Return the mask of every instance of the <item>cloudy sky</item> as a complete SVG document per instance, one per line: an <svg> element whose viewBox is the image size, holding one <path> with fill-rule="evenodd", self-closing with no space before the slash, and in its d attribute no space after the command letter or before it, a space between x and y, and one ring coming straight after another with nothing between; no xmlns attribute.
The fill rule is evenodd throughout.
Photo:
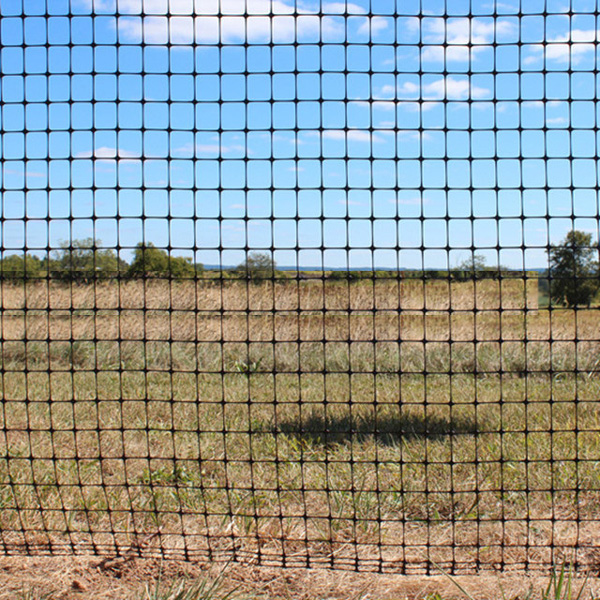
<svg viewBox="0 0 600 600"><path fill-rule="evenodd" d="M237 264L248 250L273 249L279 265L419 268L455 265L476 249L493 265L544 267L547 244L559 242L572 227L598 235L597 109L598 9L590 0L493 0L409 2L405 0L299 1L263 0L53 0L47 3L31 0L1 0L2 132L2 248L7 252L57 247L62 241L93 236L126 255L142 239L210 264Z"/></svg>

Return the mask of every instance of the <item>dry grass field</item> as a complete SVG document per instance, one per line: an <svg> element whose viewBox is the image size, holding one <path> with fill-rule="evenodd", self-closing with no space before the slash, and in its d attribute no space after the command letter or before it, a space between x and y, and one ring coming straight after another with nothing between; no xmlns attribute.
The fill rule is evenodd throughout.
<svg viewBox="0 0 600 600"><path fill-rule="evenodd" d="M275 565L317 565L418 574L435 563L455 573L482 568L544 567L565 557L597 570L600 496L600 334L597 309L538 309L537 281L512 280L467 282L372 280L351 283L315 280L250 283L232 280L195 282L133 281L71 286L47 281L1 287L2 366L0 428L0 551L7 553L131 553L149 556L234 558Z"/></svg>

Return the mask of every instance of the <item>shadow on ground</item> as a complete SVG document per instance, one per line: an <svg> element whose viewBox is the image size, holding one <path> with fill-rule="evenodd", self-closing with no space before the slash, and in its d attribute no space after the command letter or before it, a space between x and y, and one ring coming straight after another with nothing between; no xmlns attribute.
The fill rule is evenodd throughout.
<svg viewBox="0 0 600 600"><path fill-rule="evenodd" d="M467 419L447 419L435 416L423 416L411 414L399 415L388 415L376 417L372 415L357 415L325 416L321 414L313 413L302 419L282 420L272 428L272 433L285 433L309 443L325 445L366 441L373 439L385 445L395 445L402 441L422 439L441 440L453 435L475 434L478 430L475 421Z"/></svg>

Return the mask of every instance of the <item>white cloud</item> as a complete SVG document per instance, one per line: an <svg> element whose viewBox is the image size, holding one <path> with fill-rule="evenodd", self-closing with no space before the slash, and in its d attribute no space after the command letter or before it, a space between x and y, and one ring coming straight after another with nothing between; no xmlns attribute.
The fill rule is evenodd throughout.
<svg viewBox="0 0 600 600"><path fill-rule="evenodd" d="M362 107L366 109L380 110L389 111L394 110L396 103L393 101L379 100L375 99L373 100L351 100L348 102L348 106L357 107ZM393 86L388 86L392 88L391 89L393 95Z"/></svg>
<svg viewBox="0 0 600 600"><path fill-rule="evenodd" d="M421 19L418 17L403 17L402 20L402 26L412 33L419 31L421 26Z"/></svg>
<svg viewBox="0 0 600 600"><path fill-rule="evenodd" d="M398 107L403 109L409 112L423 112L428 111L440 105L440 102L436 101L409 101L403 100L398 103Z"/></svg>
<svg viewBox="0 0 600 600"><path fill-rule="evenodd" d="M428 111L433 109L439 106L441 102L431 101L426 101L418 103L413 103L413 105L417 104L421 111L422 112Z"/></svg>
<svg viewBox="0 0 600 600"><path fill-rule="evenodd" d="M590 42L596 42L600 37L599 32L595 30L589 30L573 29L570 34L566 34L562 36L558 36L553 40L549 40L552 41Z"/></svg>
<svg viewBox="0 0 600 600"><path fill-rule="evenodd" d="M457 62L469 60L469 47L451 47L451 48L439 45L427 45L422 48L421 55L422 61L427 62L433 62L452 61Z"/></svg>
<svg viewBox="0 0 600 600"><path fill-rule="evenodd" d="M483 50L483 46L492 44L495 39L501 39L515 33L517 27L512 21L504 19L482 19L465 17L452 19L442 18L424 18L422 24L423 41L425 45L422 50L422 60L432 62L436 61L457 62L462 62L476 59L478 54Z"/></svg>
<svg viewBox="0 0 600 600"><path fill-rule="evenodd" d="M550 44L532 46L531 49L534 52L523 60L524 64L534 64L539 61L545 56L547 60L563 63L569 63L569 59L572 64L579 64L585 57L594 52L595 48L594 44L576 44L548 43Z"/></svg>
<svg viewBox="0 0 600 600"><path fill-rule="evenodd" d="M8 175L14 175L21 176L25 175L26 177L39 178L46 177L47 175L46 173L34 171L23 171L16 169L4 168L3 172L5 176Z"/></svg>
<svg viewBox="0 0 600 600"><path fill-rule="evenodd" d="M415 99L432 100L438 100L443 99L454 100L479 99L484 98L490 94L489 90L472 84L468 79L449 76L447 77L442 77L426 83L422 81L420 85L412 81L406 81L398 87L398 95L402 100ZM387 88L392 86L383 86ZM430 106L426 108L431 108L434 106Z"/></svg>
<svg viewBox="0 0 600 600"><path fill-rule="evenodd" d="M449 99L455 99L480 98L484 97L490 92L486 89L473 85L466 79L456 79L449 76L444 79L440 79L423 86L423 97L427 99L433 99L445 97Z"/></svg>
<svg viewBox="0 0 600 600"><path fill-rule="evenodd" d="M548 118L546 119L546 123L550 125L559 125L566 124L568 123L568 119L564 117L556 117L552 118Z"/></svg>
<svg viewBox="0 0 600 600"><path fill-rule="evenodd" d="M428 199L417 196L412 197L396 199L392 198L388 201L393 204L408 205L421 205L429 203Z"/></svg>
<svg viewBox="0 0 600 600"><path fill-rule="evenodd" d="M572 64L578 64L587 56L595 51L595 44L587 44L575 43L573 44L550 44L546 45L546 56L548 60L555 60L561 62L569 62L569 58Z"/></svg>
<svg viewBox="0 0 600 600"><path fill-rule="evenodd" d="M380 33L388 28L390 20L380 16L376 16L371 18L365 18L363 22L358 29L358 33L362 35L370 35L371 37L375 37Z"/></svg>
<svg viewBox="0 0 600 600"><path fill-rule="evenodd" d="M215 143L194 144L196 145L188 144L172 149L172 156L183 155L189 157L195 153L196 156L226 154L233 152L246 154L246 146L239 144L229 144L231 145L219 144L217 140ZM252 154L249 151L248 154Z"/></svg>
<svg viewBox="0 0 600 600"><path fill-rule="evenodd" d="M535 44L528 47L531 54L524 59L524 64L533 64L540 60L545 56L547 60L565 63L578 64L587 56L594 53L596 47L595 42L600 39L600 32L596 30L587 30L575 29L570 32L549 39L543 44Z"/></svg>
<svg viewBox="0 0 600 600"><path fill-rule="evenodd" d="M116 8L119 14L129 14L164 15L168 14L179 15L227 14L231 15L254 14L291 14L295 12L308 12L308 10L295 10L293 5L280 0L231 0L86 0L78 0L80 4L93 9L98 12L102 12Z"/></svg>
<svg viewBox="0 0 600 600"><path fill-rule="evenodd" d="M340 36L345 32L342 23L334 17L308 15L286 16L221 16L165 17L164 16L126 17L119 18L118 28L121 35L130 40L142 40L146 43L155 44L191 44L195 42L209 44L222 42L223 43L259 42L290 43L303 39L318 42L321 38L330 39L335 36Z"/></svg>
<svg viewBox="0 0 600 600"><path fill-rule="evenodd" d="M73 158L93 158L105 161L115 160L119 159L120 162L137 162L145 158L161 158L161 156L151 154L146 151L142 157L139 153L121 148L112 148L108 146L101 146L93 151L89 150L84 150L73 155ZM246 147L241 144L219 144L217 139L216 143L200 144L187 144L171 150L171 155L175 157L190 156L196 152L197 155L208 154L226 154L230 152L246 152Z"/></svg>
<svg viewBox="0 0 600 600"><path fill-rule="evenodd" d="M350 129L346 130L342 129L326 129L321 132L312 130L304 132L304 137L309 138L314 138L316 142L320 136L324 139L338 141L342 141L346 140L354 142L375 143L382 143L391 140L390 132L384 130ZM306 143L298 138L298 144Z"/></svg>
<svg viewBox="0 0 600 600"><path fill-rule="evenodd" d="M516 29L516 24L512 21L504 19L490 19L468 18L427 18L423 20L423 29L424 43L455 45L484 45L491 44L495 39L512 34Z"/></svg>
<svg viewBox="0 0 600 600"><path fill-rule="evenodd" d="M522 60L523 64L527 65L534 64L539 61L543 58L543 45L536 45L527 48L531 53Z"/></svg>
<svg viewBox="0 0 600 600"><path fill-rule="evenodd" d="M322 8L322 12L327 13L337 13L364 14L368 11L361 6L356 4L343 2L324 2ZM299 5L302 6L302 2L298 2ZM306 11L306 8L302 9Z"/></svg>
<svg viewBox="0 0 600 600"><path fill-rule="evenodd" d="M243 226L225 221L224 220L221 224L221 229L222 231L239 233L245 231L245 228Z"/></svg>
<svg viewBox="0 0 600 600"><path fill-rule="evenodd" d="M115 5L115 0L80 0L79 4L89 10L93 10L97 12L101 12L114 11Z"/></svg>
<svg viewBox="0 0 600 600"><path fill-rule="evenodd" d="M195 147L195 152L198 154L217 154L222 151L222 147L218 144L197 144ZM177 149L183 152L184 150L188 152L192 150L192 146L187 146L189 147Z"/></svg>
<svg viewBox="0 0 600 600"><path fill-rule="evenodd" d="M357 142L366 142L381 143L385 141L383 137L372 131L360 129L338 130L330 129L332 130L323 130L322 135L323 139L340 140L345 140Z"/></svg>
<svg viewBox="0 0 600 600"><path fill-rule="evenodd" d="M418 96L420 90L420 86L412 81L405 81L402 85L398 87L398 94L403 95ZM392 86L384 86L388 88L392 88ZM386 89L386 92L390 90Z"/></svg>
<svg viewBox="0 0 600 600"><path fill-rule="evenodd" d="M366 13L365 9L353 3L333 2L323 4L322 9L299 1L294 3L282 0L118 0L118 30L121 36L129 41L142 41L153 44L167 44L216 43L265 42L286 43L302 40L318 42L321 38L330 39L343 36L345 32L345 15L361 15ZM386 18L381 17L367 18L364 25L370 25L374 34L388 26ZM105 12L111 0L81 0L99 12Z"/></svg>
<svg viewBox="0 0 600 600"><path fill-rule="evenodd" d="M516 6L511 4L502 2L496 0L492 3L483 5L487 9L498 10L502 10L505 12L518 12L519 9L517 4Z"/></svg>
<svg viewBox="0 0 600 600"><path fill-rule="evenodd" d="M396 90L395 86L390 84L382 86L379 90L379 92L374 95L374 100L389 100L394 98Z"/></svg>
<svg viewBox="0 0 600 600"><path fill-rule="evenodd" d="M342 205L355 206L363 206L366 204L365 203L358 201L346 199L340 199L339 201L338 199L338 204Z"/></svg>
<svg viewBox="0 0 600 600"><path fill-rule="evenodd" d="M422 61L427 62L442 62L445 60L446 63L453 62L467 62L470 60L475 60L480 53L485 49L481 46L455 46L427 45L422 48L421 55Z"/></svg>
<svg viewBox="0 0 600 600"><path fill-rule="evenodd" d="M396 105L396 103L395 102L383 101L376 101L372 102L372 109L375 110L391 111L395 109Z"/></svg>
<svg viewBox="0 0 600 600"><path fill-rule="evenodd" d="M425 131L411 130L398 130L397 133L399 138L402 139L425 140L431 139L431 135Z"/></svg>
<svg viewBox="0 0 600 600"><path fill-rule="evenodd" d="M88 150L77 152L74 156L74 158L85 158L108 159L126 159L141 158L138 153L120 148L119 149L112 147L103 146L95 149L94 151Z"/></svg>

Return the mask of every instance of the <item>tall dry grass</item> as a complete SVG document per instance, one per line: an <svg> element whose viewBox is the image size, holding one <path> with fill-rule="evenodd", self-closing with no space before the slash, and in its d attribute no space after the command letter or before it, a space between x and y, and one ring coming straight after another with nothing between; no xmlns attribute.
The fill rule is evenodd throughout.
<svg viewBox="0 0 600 600"><path fill-rule="evenodd" d="M2 286L2 410L0 417L0 519L5 547L14 550L108 552L142 543L145 553L258 556L266 562L311 563L415 570L431 559L453 570L503 564L545 564L574 548L582 564L593 562L600 481L599 336L597 310L538 310L536 281L509 280L459 283L377 280L360 282L296 281L262 283L129 281L70 287L52 282Z"/></svg>

